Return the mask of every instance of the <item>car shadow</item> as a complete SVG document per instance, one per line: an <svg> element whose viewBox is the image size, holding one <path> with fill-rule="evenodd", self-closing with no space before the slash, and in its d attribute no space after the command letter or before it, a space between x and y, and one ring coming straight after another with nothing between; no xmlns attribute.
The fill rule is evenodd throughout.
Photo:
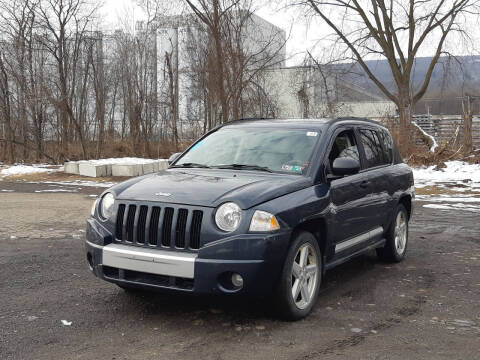
<svg viewBox="0 0 480 360"><path fill-rule="evenodd" d="M272 298L262 298L219 295L215 296L208 295L191 295L172 293L159 293L139 290L127 291L119 289L111 293L112 301L123 303L121 308L126 311L140 314L144 317L154 316L171 317L178 319L179 314L203 318L208 317L240 324L255 320L280 320L274 308ZM344 296L352 293L352 288L364 287L366 282L371 283L375 277L373 273L379 270L381 263L373 252L358 257L327 272L323 280L315 308L335 299L337 295Z"/></svg>

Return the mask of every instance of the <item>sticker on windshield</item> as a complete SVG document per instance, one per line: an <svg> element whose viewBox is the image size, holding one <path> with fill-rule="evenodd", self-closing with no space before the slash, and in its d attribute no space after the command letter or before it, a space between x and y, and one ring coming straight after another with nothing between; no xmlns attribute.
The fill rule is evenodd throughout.
<svg viewBox="0 0 480 360"><path fill-rule="evenodd" d="M310 131L306 133L307 136L312 137L316 137L318 134L318 132L314 132Z"/></svg>
<svg viewBox="0 0 480 360"><path fill-rule="evenodd" d="M297 166L289 165L284 164L283 166L282 164L282 170L289 171L297 172L298 173L302 173L302 169L303 170L301 166Z"/></svg>
<svg viewBox="0 0 480 360"><path fill-rule="evenodd" d="M203 145L204 141L202 140L198 142L194 145L192 147L190 150L193 150Z"/></svg>

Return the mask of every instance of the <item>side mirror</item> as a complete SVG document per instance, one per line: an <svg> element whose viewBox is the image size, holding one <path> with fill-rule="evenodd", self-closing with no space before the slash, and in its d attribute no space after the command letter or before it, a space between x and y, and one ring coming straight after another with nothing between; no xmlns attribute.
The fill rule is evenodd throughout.
<svg viewBox="0 0 480 360"><path fill-rule="evenodd" d="M170 165L171 164L179 158L182 153L178 152L179 153L175 153L170 156L168 160L168 164Z"/></svg>
<svg viewBox="0 0 480 360"><path fill-rule="evenodd" d="M348 175L352 175L358 173L360 169L360 166L359 161L352 158L346 157L341 157L335 159L332 165L332 171L333 175L340 177Z"/></svg>

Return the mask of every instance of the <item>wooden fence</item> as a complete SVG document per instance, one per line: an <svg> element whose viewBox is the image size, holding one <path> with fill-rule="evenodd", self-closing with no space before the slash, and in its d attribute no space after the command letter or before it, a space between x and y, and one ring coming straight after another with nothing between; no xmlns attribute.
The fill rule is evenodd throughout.
<svg viewBox="0 0 480 360"><path fill-rule="evenodd" d="M459 116L443 116L415 115L413 121L422 128L425 132L434 137L439 144L443 144L450 140L452 144L463 144L463 119ZM472 124L472 139L473 147L480 150L480 117L474 117ZM388 119L389 124L395 127L398 126L398 118ZM423 141L421 137L415 135L415 142L419 144Z"/></svg>

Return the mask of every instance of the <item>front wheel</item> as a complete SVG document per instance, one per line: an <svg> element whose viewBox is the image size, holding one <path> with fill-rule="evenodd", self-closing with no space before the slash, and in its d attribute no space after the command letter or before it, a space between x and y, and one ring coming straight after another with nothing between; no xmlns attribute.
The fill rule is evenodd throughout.
<svg viewBox="0 0 480 360"><path fill-rule="evenodd" d="M289 320L297 320L303 318L309 314L317 298L322 276L322 262L321 253L316 239L311 233L305 232L301 232L295 236L289 249L284 265L280 281L276 292L277 298L277 306L281 316Z"/></svg>
<svg viewBox="0 0 480 360"><path fill-rule="evenodd" d="M394 262L400 262L405 258L408 244L408 214L404 205L400 204L396 208L394 220L387 232L386 237L386 243L384 247L377 249L377 254L381 259Z"/></svg>

